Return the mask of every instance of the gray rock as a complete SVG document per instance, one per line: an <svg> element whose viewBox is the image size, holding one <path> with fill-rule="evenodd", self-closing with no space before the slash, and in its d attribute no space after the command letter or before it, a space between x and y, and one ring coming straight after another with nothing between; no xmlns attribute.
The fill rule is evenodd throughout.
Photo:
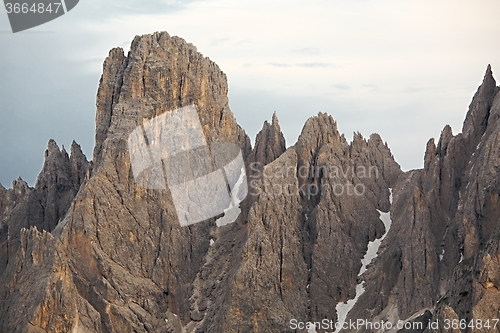
<svg viewBox="0 0 500 333"><path fill-rule="evenodd" d="M475 285L470 277L472 270L467 270L463 263L478 260L482 249L498 243L494 231L500 219L498 196L500 192L498 171L500 162L498 151L500 130L498 119L499 96L489 65L484 80L473 100L466 117L462 133L454 136L449 125L443 129L437 147L432 139L428 141L424 161L424 169L407 172L398 179L394 192L394 202L391 209L393 225L379 256L366 274L366 291L350 314L351 318L371 317L380 320L404 320L423 310L436 312L435 319L454 318L466 319L478 318L483 310L491 316L497 313L489 311L488 307L498 307L488 292L484 292L488 300L473 313L472 309L480 296L464 297L474 294ZM477 268L476 273L483 274L484 268Z"/></svg>
<svg viewBox="0 0 500 333"><path fill-rule="evenodd" d="M340 132L332 116L322 113L307 120L296 144L287 149L275 113L271 124L265 122L252 150L249 138L236 121L228 105L226 76L214 62L200 54L193 45L164 33L135 37L127 57L121 48L113 49L104 63L97 96L96 133L93 161L88 163L79 146L73 142L70 156L51 139L46 152L44 166L33 189L20 179L13 182L12 189L0 189L0 332L292 332L290 321L337 320L336 305L356 297L356 287L363 282L366 289L348 315L348 319L427 321L431 318L498 318L500 187L500 96L490 66L467 114L461 134L454 135L448 125L443 130L436 146L433 138L427 144L423 169L403 173L380 135L374 133L367 139L357 132L350 144ZM172 110L195 104L206 143L230 142L240 148L247 167L249 195L240 205L241 213L234 222L217 228L218 216L181 228L171 191L145 188L135 179L128 146L128 135L143 123ZM392 225L375 258L358 277L369 244L386 233L379 211L391 213ZM186 163L221 166L218 158L203 160L185 158Z"/></svg>
<svg viewBox="0 0 500 333"><path fill-rule="evenodd" d="M254 163L254 167L260 171L262 171L263 167L276 159L285 152L286 148L285 139L278 122L278 118L275 111L273 114L271 125L266 121L264 122L262 130L256 135L255 145L249 158L250 162Z"/></svg>

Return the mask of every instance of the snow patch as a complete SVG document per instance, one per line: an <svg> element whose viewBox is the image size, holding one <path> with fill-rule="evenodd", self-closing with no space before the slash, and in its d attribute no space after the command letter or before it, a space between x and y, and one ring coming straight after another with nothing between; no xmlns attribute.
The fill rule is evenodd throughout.
<svg viewBox="0 0 500 333"><path fill-rule="evenodd" d="M379 219L383 222L385 227L385 231L384 235L380 238L373 241L374 242L369 242L367 251L364 257L361 261L362 265L358 274L358 276L362 275L366 271L367 267L372 261L372 260L378 256L378 250L382 242L387 235L392 225L392 221L390 216L390 212L384 212L377 210L380 215ZM337 328L335 332L336 333L340 332L349 312L350 312L357 302L359 298L365 291L364 285L365 281L363 281L356 286L356 294L354 299L349 300L345 303L341 302L336 305L336 309L338 321ZM389 199L392 204L392 189L390 189L390 197Z"/></svg>
<svg viewBox="0 0 500 333"><path fill-rule="evenodd" d="M246 179L245 167L243 166L241 169L240 175L232 191L231 190L231 195L232 199L229 207L224 210L224 216L216 220L216 225L219 227L229 224L235 221L241 213L241 209L239 208L239 204L241 201L237 196L243 183Z"/></svg>
<svg viewBox="0 0 500 333"><path fill-rule="evenodd" d="M442 261L444 258L445 251L443 247L442 252L439 256L439 261Z"/></svg>
<svg viewBox="0 0 500 333"><path fill-rule="evenodd" d="M392 188L389 188L389 194L390 192L389 199L390 204L394 203L393 202L393 192Z"/></svg>
<svg viewBox="0 0 500 333"><path fill-rule="evenodd" d="M380 213L380 219L384 224L385 228L385 232L382 237L371 242L369 242L367 251L363 259L361 260L362 266L358 275L359 276L363 274L366 270L368 265L378 256L377 252L383 240L385 239L392 224L392 221L390 217L390 212L381 212L380 210L376 210Z"/></svg>
<svg viewBox="0 0 500 333"><path fill-rule="evenodd" d="M348 314L357 302L359 298L364 292L365 291L364 284L365 282L363 281L356 286L356 295L354 299L350 300L349 300L345 303L342 302L337 304L336 308L337 314L338 323L336 327L335 333L339 333L342 328L343 324L344 324Z"/></svg>

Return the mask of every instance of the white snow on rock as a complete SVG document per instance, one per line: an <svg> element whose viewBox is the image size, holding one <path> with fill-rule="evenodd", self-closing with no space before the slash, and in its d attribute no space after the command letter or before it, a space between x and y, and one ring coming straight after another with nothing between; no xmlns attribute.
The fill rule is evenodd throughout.
<svg viewBox="0 0 500 333"><path fill-rule="evenodd" d="M243 166L239 177L232 191L232 198L230 206L224 210L224 216L223 216L216 220L216 225L219 227L229 224L233 222L237 219L241 212L239 205L241 201L237 196L244 181L246 181L246 176L244 166Z"/></svg>
<svg viewBox="0 0 500 333"><path fill-rule="evenodd" d="M445 251L443 247L442 252L439 256L439 261L442 261L444 258Z"/></svg>
<svg viewBox="0 0 500 333"><path fill-rule="evenodd" d="M366 270L367 266L372 262L372 260L376 258L378 254L377 253L380 246L383 241L387 235L392 223L390 216L390 212L385 213L377 210L380 215L380 219L384 224L386 231L382 237L371 242L369 242L367 251L363 259L361 260L362 266L358 275L359 276L363 274Z"/></svg>
<svg viewBox="0 0 500 333"><path fill-rule="evenodd" d="M385 229L385 233L381 238L377 239L372 242L369 242L367 251L363 259L361 260L362 266L358 274L359 277L366 271L367 267L378 254L378 250L382 242L387 235L392 225L392 221L390 216L390 212L384 212L377 210L380 215L380 220L384 223ZM340 332L341 328L345 322L348 314L355 305L359 298L365 291L364 284L364 280L356 286L356 294L355 299L349 300L345 303L341 302L337 304L336 308L338 320L337 328L334 333ZM390 195L389 200L392 205L392 190L390 187Z"/></svg>
<svg viewBox="0 0 500 333"><path fill-rule="evenodd" d="M350 300L349 300L345 303L342 302L338 303L336 307L338 324L336 324L337 329L336 327L335 333L336 333L340 332L341 328L345 322L347 316L350 311L354 306L358 300L360 296L364 293L365 290L364 285L364 281L363 281L356 286L356 295L354 299Z"/></svg>

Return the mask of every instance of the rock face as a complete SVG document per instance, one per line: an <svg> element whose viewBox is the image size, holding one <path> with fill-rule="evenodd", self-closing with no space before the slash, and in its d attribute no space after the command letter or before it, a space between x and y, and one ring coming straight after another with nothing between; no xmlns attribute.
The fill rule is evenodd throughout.
<svg viewBox="0 0 500 333"><path fill-rule="evenodd" d="M135 38L127 58L121 49L113 49L105 62L97 99L96 144L92 170L75 198L66 195L65 189L83 176L77 156L71 161L50 142L45 164L34 191L42 188L41 201L49 214L41 214L37 205L33 208L40 218L22 213L8 221L8 242L17 242L17 247L7 245L2 276L2 331L13 332L40 329L53 332L84 331L122 332L175 331L176 325L186 325L191 319L190 300L195 287L194 282L204 263L212 234L216 228L213 220L184 228L179 227L170 193L139 188L133 180L127 143L129 133L146 120L173 109L192 104L197 106L202 127L208 143L221 139L239 145L245 158L251 153L250 140L236 122L228 106L226 76L214 63L197 52L195 47L164 32ZM34 257L28 244L44 255ZM25 305L24 300L30 304L20 317L19 312ZM19 236L14 239L10 230L15 228ZM169 316L175 318L177 313L177 321L164 322ZM24 289L13 288L20 280ZM71 205L62 209L67 197ZM55 184L61 191L52 191ZM62 221L54 219L64 217Z"/></svg>
<svg viewBox="0 0 500 333"><path fill-rule="evenodd" d="M284 153L286 149L285 137L281 131L276 113L274 113L272 119L272 123L270 124L265 120L262 130L257 135L252 153L250 157L250 161L255 163L254 166L257 170L262 171L264 166L277 159L280 155Z"/></svg>
<svg viewBox="0 0 500 333"><path fill-rule="evenodd" d="M70 157L64 149L60 150L56 143L51 140L45 153L45 160L43 168L37 180L35 188L31 188L21 179L14 181L11 190L0 189L0 205L2 212L0 240L1 244L0 265L1 281L0 292L2 296L0 304L0 311L3 315L0 320L0 331L5 332L18 332L37 331L32 324L28 323L30 316L40 308L48 284L55 272L52 271L55 263L61 260L57 255L56 249L58 245L56 240L51 234L59 222L63 220L72 205L74 198L80 187L85 181L89 165L78 144L73 141Z"/></svg>
<svg viewBox="0 0 500 333"><path fill-rule="evenodd" d="M460 227L463 244L461 248L462 256L454 268L450 281L449 288L438 301L436 317L441 320L458 318L465 319L469 324L472 319L477 325L477 320L491 321L500 315L499 299L500 255L500 204L499 200L500 190L499 174L500 166L500 123L499 119L500 109L500 99L499 88L495 86L490 67L488 66L484 81L475 96L464 124L464 140L471 140L473 144L464 144L471 148L467 151L468 161L465 165L460 184L459 191L458 206L456 210L456 220ZM481 124L482 131L465 132L471 122L475 122ZM439 332L447 332L451 331L443 329ZM482 331L489 331L484 327ZM494 331L492 324L490 329Z"/></svg>
<svg viewBox="0 0 500 333"><path fill-rule="evenodd" d="M468 320L496 318L498 314L498 301L493 300L496 283L488 284L490 288L480 288L479 276L489 276L496 266L489 258L494 258L499 241L495 232L500 220L500 207L498 196L500 192L498 171L500 167L499 143L500 125L498 119L500 96L489 65L483 81L474 97L464 122L462 133L454 136L449 125L443 129L437 147L432 138L427 144L423 170L410 171L400 177L394 190L394 202L391 209L393 225L377 261L366 274L367 290L351 313L351 318L374 318L393 321L404 320L424 311L437 308L435 319L456 318ZM475 265L476 270L472 272L471 265Z"/></svg>
<svg viewBox="0 0 500 333"><path fill-rule="evenodd" d="M270 124L265 122L252 150L249 138L236 121L228 105L226 77L219 67L182 39L163 33L135 37L127 57L121 49L112 49L105 62L97 96L96 141L92 162L88 162L77 144L73 142L70 155L50 140L45 156L45 162L34 189L21 180L14 181L11 189L0 188L0 332L307 332L291 325L294 319L301 322L339 319L337 304L357 298L347 317L396 321L400 319L425 322L432 318L498 318L500 207L499 197L500 97L490 67L469 109L462 132L454 137L449 126L445 127L437 144L428 141L424 169L403 173L378 133L366 139L357 132L350 143L339 133L334 118L322 112L307 121L296 144L287 148L275 113ZM147 121L178 108L195 104L206 143L225 141L239 146L247 167L249 195L241 204L241 213L236 222L217 228L217 217L183 228L179 224L173 198L169 190L145 189L135 181L127 140L130 133ZM359 275L369 244L386 234L377 256L363 274ZM393 226L387 231L381 220L381 212L390 212ZM317 333L336 330L316 328ZM359 295L360 282L366 291Z"/></svg>
<svg viewBox="0 0 500 333"><path fill-rule="evenodd" d="M383 234L384 228L376 209L389 209L389 187L402 172L377 134L366 141L359 134L351 145L338 133L336 124L332 117L321 113L307 121L296 145L290 148L277 159L264 167L263 173L253 185L257 197L248 216L248 239L243 250L241 266L233 281L227 317L221 331L250 332L281 332L289 328L289 320L300 318L319 320L326 318L335 318L335 304L355 296L354 286L368 242Z"/></svg>

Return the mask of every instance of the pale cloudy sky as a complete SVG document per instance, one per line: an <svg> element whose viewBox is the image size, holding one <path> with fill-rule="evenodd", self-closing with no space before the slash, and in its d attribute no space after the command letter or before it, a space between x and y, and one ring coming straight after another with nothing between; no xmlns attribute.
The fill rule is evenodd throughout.
<svg viewBox="0 0 500 333"><path fill-rule="evenodd" d="M71 12L54 21L22 33L12 34L5 9L0 9L0 182L8 188L18 175L33 185L40 170L47 141L51 138L68 148L73 138L80 143L89 159L93 153L95 98L103 61L112 47L121 45L127 52L134 35L163 31L179 36L196 45L200 52L214 60L228 76L230 105L238 121L252 138L276 110L289 146L294 144L305 120L320 111L327 112L337 120L341 131L350 139L353 131L360 131L365 137L377 131L389 145L404 170L421 167L425 144L430 137L437 137L447 123L458 133L471 99L481 81L487 65L491 64L495 75L500 69L500 46L496 41L500 33L499 0L454 1L358 0L267 1L259 0L142 1L136 0L82 0Z"/></svg>

